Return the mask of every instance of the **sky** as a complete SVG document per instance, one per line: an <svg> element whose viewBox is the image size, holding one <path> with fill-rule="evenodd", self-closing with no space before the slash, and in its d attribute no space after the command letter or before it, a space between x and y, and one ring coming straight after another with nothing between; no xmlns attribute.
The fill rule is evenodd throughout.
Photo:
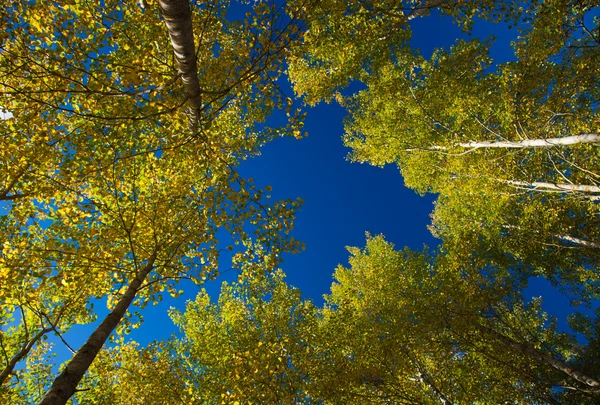
<svg viewBox="0 0 600 405"><path fill-rule="evenodd" d="M305 297L311 299L318 305L323 304L323 295L329 292L333 273L338 264L347 265L348 257L346 246L364 247L366 231L374 235L382 234L399 249L405 246L415 249L438 244L428 230L435 195L420 196L404 186L399 170L393 165L381 168L351 162L346 159L350 149L344 147L342 139L344 110L336 104L323 104L308 110L304 128L310 136L299 140L290 137L277 139L264 147L260 156L243 163L238 170L243 177L252 177L258 187L272 186L272 200L302 198L305 203L298 213L293 236L307 245L305 251L294 255L285 255L281 266L287 275L286 281L300 289ZM155 339L167 338L176 331L167 314L168 307L175 307L183 311L186 300L193 299L201 287L185 283L185 294L177 299L166 298L160 305L144 309L144 323L129 336L143 345ZM430 56L435 47L449 48L457 38L466 36L447 19L437 16L413 20L413 46L419 48L425 57ZM512 54L509 42L517 34L503 25L476 23L472 33L473 37L484 38L494 35L498 38L491 50L492 57L498 62L509 61ZM534 280L528 291L529 295L554 297L546 303L546 309L561 316L563 325L568 310L568 300L557 295L544 281ZM238 274L229 271L203 286L216 299L222 282L234 280ZM74 328L67 336L71 344L76 347L83 343L89 332L90 326ZM59 357L69 356L65 348L57 344ZM106 312L101 303L97 306L100 320Z"/></svg>

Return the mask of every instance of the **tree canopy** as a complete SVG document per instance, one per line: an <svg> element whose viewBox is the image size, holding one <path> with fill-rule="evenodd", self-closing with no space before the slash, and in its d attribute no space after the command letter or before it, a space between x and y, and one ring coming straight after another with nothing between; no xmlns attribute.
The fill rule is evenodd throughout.
<svg viewBox="0 0 600 405"><path fill-rule="evenodd" d="M261 263L261 271L276 267L283 251L296 251L301 245L288 235L298 201L265 202L264 192L236 174L235 165L257 152L260 145L277 135L299 131L301 123L293 113L284 128L270 128L262 123L283 99L276 81L282 69L285 48L295 39L295 22L279 23L275 8L257 4L244 24L225 19L226 2L194 7L193 17L187 2L181 2L189 12L166 26L158 8L132 2L56 4L28 3L2 5L2 15L6 25L0 56L2 108L11 114L0 122L3 128L3 203L8 215L3 215L0 295L2 306L2 347L5 362L2 377L3 395L21 382L16 367L48 333L64 334L72 325L94 321L93 299L105 299L111 312L69 363L41 403L64 403L74 392L79 381L112 331L127 331L141 315L134 315L131 305L141 308L168 293L178 296L177 283L184 278L200 284L217 276L220 251L232 249L235 263ZM193 19L201 23L196 30L205 79L197 81L205 96L200 107L183 108L190 97L182 60L173 60L173 45L179 55L178 25L190 25ZM218 230L229 232L230 247L218 245Z"/></svg>
<svg viewBox="0 0 600 405"><path fill-rule="evenodd" d="M0 399L6 403L73 404L326 403L469 404L473 403L594 404L600 394L597 314L574 313L568 332L523 292L533 277L544 277L577 304L592 305L600 296L600 247L599 88L597 63L600 46L597 1L307 0L239 2L174 0L41 2L35 0L0 4L0 257ZM304 248L291 234L300 200L270 201L270 187L260 188L237 172L241 161L259 156L262 146L282 135L301 139L305 110L322 102L336 102L347 109L344 142L352 151L348 160L380 166L396 164L407 187L437 196L430 231L441 240L438 247L396 250L383 236L368 237L364 249L350 248L349 266L339 266L322 308L285 283L281 255ZM170 311L179 334L143 347L127 337L143 320L144 308L168 295L179 297L189 282L201 285L218 277L226 260L240 273L237 282L224 285L217 303L204 291L183 310ZM494 38L459 38L450 49L437 49L428 58L412 45L413 23L448 17L468 35L476 22L509 24L515 33L512 60L500 63L491 57ZM77 325L92 325L84 345L73 349L63 335ZM74 356L57 368L49 335L70 349ZM101 320L94 306L101 303L110 311ZM288 79L296 96L287 95Z"/></svg>
<svg viewBox="0 0 600 405"><path fill-rule="evenodd" d="M588 395L600 385L594 376L592 347L582 352L574 336L561 332L541 309L539 299L527 303L516 289L483 286L471 275L457 273L441 252L398 251L380 236L368 237L365 249L351 248L350 267L338 267L325 307L318 308L283 281L283 273L243 273L238 282L223 285L217 304L204 291L188 304L185 312L173 311L170 315L182 334L141 349L133 341L108 350L94 366L86 383L89 390L82 394L82 403L116 404L147 403L262 403L283 404L306 403L340 404L353 403L435 404L502 403L509 401L527 404L550 403L594 403ZM592 341L595 333L588 329L584 334ZM138 387L134 393L127 387Z"/></svg>

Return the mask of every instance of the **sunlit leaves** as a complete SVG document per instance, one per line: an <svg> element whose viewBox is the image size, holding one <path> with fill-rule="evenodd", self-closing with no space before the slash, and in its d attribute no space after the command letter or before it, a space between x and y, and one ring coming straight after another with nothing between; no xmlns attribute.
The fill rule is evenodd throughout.
<svg viewBox="0 0 600 405"><path fill-rule="evenodd" d="M338 267L323 319L328 338L322 341L326 353L330 353L335 368L329 372L329 381L337 381L342 374L344 383L334 386L339 391L338 404L356 398L373 403L404 403L408 401L437 404L444 398L451 403L499 403L516 400L521 403L540 403L559 393L548 388L563 377L546 364L516 348L534 347L566 361L572 360L573 340L565 335L559 334L540 309L540 302L524 303L518 289L508 288L488 277L485 267L477 268L477 264L463 263L463 269L457 269L444 250L434 257L426 252L397 251L381 237L368 238L365 250L352 248L349 268Z"/></svg>
<svg viewBox="0 0 600 405"><path fill-rule="evenodd" d="M118 1L62 4L30 2L0 5L4 31L0 41L0 91L3 111L10 113L0 121L2 132L0 155L2 217L0 261L0 301L3 322L16 325L5 333L4 368L9 374L8 385L16 390L24 371L14 369L12 360L23 361L47 334L60 335L75 324L87 324L94 319L93 299L105 300L111 310L120 301L130 285L147 266L153 266L136 293L135 305L140 308L161 301L163 294L181 295L180 281L189 280L201 284L217 277L226 245L219 246L220 239L225 237L234 257L233 267L245 266L268 271L277 267L283 252L300 250L301 244L289 235L299 201L265 202L265 193L241 178L234 169L241 160L259 153L259 147L275 137L294 133L302 127L301 118L276 83L282 72L284 52L298 37L297 21L281 20L280 11L261 3L249 7L250 14L243 24L226 19L229 3L216 1L193 7L193 21L201 70L198 75L204 97L200 133L189 133L184 95L166 31L156 2ZM288 104L289 120L274 129L263 125L270 113ZM124 334L141 322L141 314L132 312L117 330Z"/></svg>
<svg viewBox="0 0 600 405"><path fill-rule="evenodd" d="M80 400L103 404L124 404L177 402L195 404L269 403L278 404L310 403L339 404L355 403L438 404L443 400L456 404L517 402L527 404L577 400L585 397L585 387L553 368L548 358L576 367L596 352L594 346L582 357L572 336L558 332L554 320L542 311L540 298L525 303L518 289L507 288L486 276L486 269L481 269L480 277L456 271L455 263L442 252L433 255L426 251L396 250L380 236L368 237L365 249L350 248L349 266L336 269L334 283L323 308L317 308L309 301L301 299L300 292L283 282L283 273L243 272L235 283L224 283L217 303L204 291L188 303L185 312L172 311L171 316L181 333L142 349L136 343L124 343L103 353L86 383L91 389L80 394ZM580 319L579 330L595 340L592 320ZM555 388L566 384L574 388L567 393ZM140 391L135 395L128 386ZM585 372L594 368L587 364Z"/></svg>
<svg viewBox="0 0 600 405"><path fill-rule="evenodd" d="M299 94L305 95L308 104L336 99L349 110L344 141L352 150L349 159L379 166L396 163L402 173L404 184L420 193L430 192L440 195L434 215L434 232L468 260L483 260L521 271L520 276L543 275L575 296L574 303L597 295L597 278L592 270L598 266L597 231L599 169L596 143L551 143L572 136L598 133L598 87L596 69L592 59L598 57L597 22L590 2L395 2L384 10L370 1L359 1L319 14L309 26L303 54L291 62L290 74ZM425 58L409 44L410 17L428 18L417 11L420 5L434 6L468 31L476 18L508 23L515 29L514 54L510 62L497 64L490 56L491 39L460 39L448 50L436 49L430 58ZM406 38L394 37L394 24L389 35L373 26L357 33L357 22L361 17L373 22L397 19ZM363 51L344 60L343 54L361 46L363 38L367 44ZM353 86L339 94L351 81L359 81L365 88L359 91ZM338 37L342 40L318 42L310 39ZM366 46L385 46L385 51L376 51ZM378 34L379 43L369 36ZM527 144L537 139L538 145Z"/></svg>
<svg viewBox="0 0 600 405"><path fill-rule="evenodd" d="M301 300L299 291L288 286L283 281L283 272L277 272L269 275L246 268L237 283L223 285L218 303L212 302L206 292L201 292L194 301L188 303L185 312L173 311L171 317L180 330L183 337L152 345L144 350L129 344L122 345L102 355L100 363L94 367L90 381L93 385L91 392L82 394L81 399L97 398L101 403L122 404L178 402L196 404L271 403L275 404L310 403L307 391L310 370L309 355L316 323L316 310L311 303ZM148 386L142 395L135 395L125 387ZM173 381L173 385L160 383L161 376Z"/></svg>

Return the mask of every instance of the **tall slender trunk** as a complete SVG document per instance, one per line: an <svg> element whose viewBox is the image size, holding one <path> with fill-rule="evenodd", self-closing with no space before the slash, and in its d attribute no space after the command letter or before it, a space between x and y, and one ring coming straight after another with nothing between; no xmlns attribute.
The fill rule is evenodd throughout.
<svg viewBox="0 0 600 405"><path fill-rule="evenodd" d="M585 247L597 249L600 249L600 243L592 242L582 239L574 237L567 235L552 235L554 236L562 240L563 240L577 244Z"/></svg>
<svg viewBox="0 0 600 405"><path fill-rule="evenodd" d="M435 396L440 402L441 405L452 405L452 403L437 387L434 383L430 375L425 372L419 371L419 380L431 390Z"/></svg>
<svg viewBox="0 0 600 405"><path fill-rule="evenodd" d="M452 405L452 403L436 385L433 379L429 373L422 366L418 359L413 355L408 347L402 346L402 349L413 365L417 369L418 373L418 381L422 383L428 387L440 402L443 405Z"/></svg>
<svg viewBox="0 0 600 405"><path fill-rule="evenodd" d="M551 234L552 237L565 241L566 241L585 247L595 249L600 249L600 243L594 242L579 238L564 234ZM502 227L506 229L515 229L522 230L521 226L515 225L503 225ZM533 232L538 234L541 232L533 230Z"/></svg>
<svg viewBox="0 0 600 405"><path fill-rule="evenodd" d="M190 128L195 133L200 117L200 113L202 106L201 90L199 86L197 65L192 25L191 12L189 0L159 0L160 8L167 27L168 32L174 51L178 66L178 69L182 79L186 96L190 103L189 111L190 117Z"/></svg>
<svg viewBox="0 0 600 405"><path fill-rule="evenodd" d="M566 363L536 349L527 344L520 343L490 328L477 323L475 323L475 327L486 334L492 335L506 345L523 354L527 355L560 371L572 378L586 385L595 389L600 390L600 382L597 380L567 365Z"/></svg>
<svg viewBox="0 0 600 405"><path fill-rule="evenodd" d="M561 183L539 182L529 182L510 180L503 180L499 179L497 180L510 185L531 189L533 190L538 189L542 189L559 191L566 192L598 193L600 193L600 187L591 185L585 185L573 184Z"/></svg>
<svg viewBox="0 0 600 405"><path fill-rule="evenodd" d="M142 284L147 276L153 268L157 253L155 250L149 259L145 267L140 270L136 276L130 283L127 289L114 308L104 319L102 323L98 326L83 345L72 358L63 371L54 381L52 385L37 405L64 405L75 392L78 384L90 366L109 336L120 322L136 295L139 288Z"/></svg>
<svg viewBox="0 0 600 405"><path fill-rule="evenodd" d="M544 182L538 181L531 182L516 180L510 180L488 176L450 174L450 179L464 178L483 178L495 181L509 185L519 189L531 191L548 192L573 193L579 193L579 195L593 201L597 201L600 200L600 186L583 184L561 183Z"/></svg>
<svg viewBox="0 0 600 405"><path fill-rule="evenodd" d="M446 151L458 147L474 150L474 149L497 148L519 149L526 148L545 148L557 146L565 146L592 143L600 143L600 134L596 133L581 134L557 138L534 139L530 139L519 141L478 141L459 143L449 146L445 146L435 145L428 148L423 148L407 149L407 151L428 149L433 150Z"/></svg>
<svg viewBox="0 0 600 405"><path fill-rule="evenodd" d="M530 139L519 141L489 141L460 143L456 146L467 148L525 148L536 147L540 148L558 146L564 146L588 143L600 143L600 134L594 133L587 134L582 134L557 138L535 139Z"/></svg>

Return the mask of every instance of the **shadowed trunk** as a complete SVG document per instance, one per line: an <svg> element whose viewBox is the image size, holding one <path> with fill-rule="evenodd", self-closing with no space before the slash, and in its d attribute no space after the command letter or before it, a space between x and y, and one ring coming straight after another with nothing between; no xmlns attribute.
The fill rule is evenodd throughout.
<svg viewBox="0 0 600 405"><path fill-rule="evenodd" d="M594 249L600 249L600 243L594 242L580 238L571 236L566 234L552 234L552 237L578 245L584 247ZM516 229L522 231L523 229L522 227L515 225L503 225L502 227L506 229ZM533 232L538 234L541 232L533 230Z"/></svg>
<svg viewBox="0 0 600 405"><path fill-rule="evenodd" d="M54 381L52 385L37 405L64 405L75 392L78 384L90 366L109 336L120 322L136 295L139 288L142 284L147 276L153 268L157 253L155 250L143 269L139 271L135 279L131 281L126 291L120 299L113 310L106 316L101 324L97 327L84 344L77 352L69 362L63 371Z"/></svg>
<svg viewBox="0 0 600 405"><path fill-rule="evenodd" d="M452 403L436 385L433 379L429 373L422 367L421 363L417 360L416 356L412 355L409 349L403 346L402 351L406 354L410 361L417 370L418 372L417 380L427 386L435 396L439 400L442 405L452 405Z"/></svg>
<svg viewBox="0 0 600 405"><path fill-rule="evenodd" d="M200 111L202 107L202 101L197 72L197 67L190 6L188 0L160 0L159 3L163 18L164 18L177 61L178 69L182 79L186 96L189 101L190 128L194 133L197 128L200 117Z"/></svg>
<svg viewBox="0 0 600 405"><path fill-rule="evenodd" d="M572 368L562 361L557 359L550 355L540 351L526 344L518 342L488 327L479 324L475 324L475 327L486 334L491 335L495 337L507 346L512 348L520 353L527 355L558 370L572 378L596 390L600 391L600 382L597 380L579 371Z"/></svg>

